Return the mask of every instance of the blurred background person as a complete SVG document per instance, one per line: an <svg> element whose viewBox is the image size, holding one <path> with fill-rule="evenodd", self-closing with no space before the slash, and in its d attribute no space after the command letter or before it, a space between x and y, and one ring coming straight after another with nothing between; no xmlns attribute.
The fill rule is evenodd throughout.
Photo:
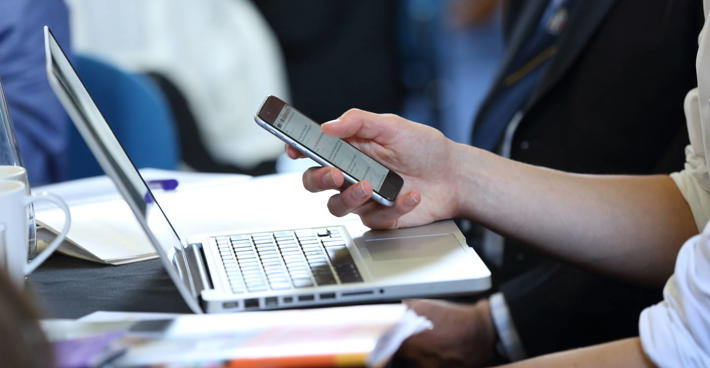
<svg viewBox="0 0 710 368"><path fill-rule="evenodd" d="M254 0L274 31L283 50L294 105L316 121L326 121L354 106L375 112L394 112L442 129L449 137L469 143L471 126L477 106L483 99L493 80L503 49L499 1L378 0L348 1L309 0L296 2L285 0ZM279 167L294 172L315 164L311 161L299 162L279 160Z"/></svg>
<svg viewBox="0 0 710 368"><path fill-rule="evenodd" d="M31 185L39 185L62 180L65 176L67 163L66 146L69 121L63 109L51 90L46 76L43 33L42 26L49 25L54 31L57 38L69 49L69 27L68 12L63 0L3 0L0 4L0 79L3 85L23 164L27 170Z"/></svg>
<svg viewBox="0 0 710 368"><path fill-rule="evenodd" d="M295 2L287 0L254 0L254 4L258 7L273 30L283 51L293 105L317 122L330 120L352 105L365 106L375 111L399 111L404 92L399 78L400 64L397 52L396 18L398 6L397 1L389 0L340 1L316 0L307 0Z"/></svg>
<svg viewBox="0 0 710 368"><path fill-rule="evenodd" d="M504 49L501 15L502 0L401 0L399 40L402 58L402 79L407 92L401 114L408 119L424 122L442 131L447 137L462 143L470 143L473 120L493 81L500 64Z"/></svg>
<svg viewBox="0 0 710 368"><path fill-rule="evenodd" d="M297 1L281 0L253 0L275 33L284 56L293 105L317 122L324 122L338 115L351 106L364 106L373 111L385 112L400 111L406 91L401 79L402 61L399 52L398 17L400 5L398 0L369 0L347 1L312 0ZM278 171L299 171L314 163L310 160L299 162L283 159L278 162Z"/></svg>
<svg viewBox="0 0 710 368"><path fill-rule="evenodd" d="M267 95L274 94L288 99L289 93L280 49L268 25L250 1L244 0L193 1L187 0L157 0L153 1L131 0L118 2L110 0L70 0L75 47L78 52L109 61L129 70L150 74L163 91L171 107L179 137L182 162L186 168L201 171L246 173L254 175L273 172L275 159L280 154L282 145L253 122L253 116Z"/></svg>

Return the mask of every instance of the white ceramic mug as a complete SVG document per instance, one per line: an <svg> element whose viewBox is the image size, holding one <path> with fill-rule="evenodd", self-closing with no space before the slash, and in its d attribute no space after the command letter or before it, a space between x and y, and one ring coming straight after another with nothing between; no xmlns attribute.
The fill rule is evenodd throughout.
<svg viewBox="0 0 710 368"><path fill-rule="evenodd" d="M0 165L0 180L17 180L27 184L28 180L27 173L25 168L21 166L9 165Z"/></svg>
<svg viewBox="0 0 710 368"><path fill-rule="evenodd" d="M17 180L23 182L26 186L26 193L30 195L30 189L28 177L26 169L22 166L10 165L0 165L0 180ZM31 205L27 207L28 225L28 257L32 258L37 254L36 223L33 206Z"/></svg>
<svg viewBox="0 0 710 368"><path fill-rule="evenodd" d="M25 183L17 180L0 180L0 223L4 229L4 241L0 242L0 245L4 245L0 250L0 264L5 268L12 278L18 285L22 286L25 276L31 273L57 249L65 238L71 223L71 217L69 209L65 202L58 196L48 193L43 193L32 195L28 195ZM32 260L28 262L28 224L27 207L38 200L45 200L51 202L61 208L65 215L65 224L62 231L47 247Z"/></svg>

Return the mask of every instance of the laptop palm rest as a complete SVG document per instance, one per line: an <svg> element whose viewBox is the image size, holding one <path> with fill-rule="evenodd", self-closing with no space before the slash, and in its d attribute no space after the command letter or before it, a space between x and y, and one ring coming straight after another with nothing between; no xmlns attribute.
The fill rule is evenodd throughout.
<svg viewBox="0 0 710 368"><path fill-rule="evenodd" d="M367 236L375 234L366 234L362 237L355 239L358 249L365 260L370 274L377 279L387 278L385 279L399 278L411 281L415 275L428 274L434 274L452 266L451 259L466 259L470 257L455 236L451 233L436 233L435 234L380 236ZM419 280L416 276L414 279Z"/></svg>

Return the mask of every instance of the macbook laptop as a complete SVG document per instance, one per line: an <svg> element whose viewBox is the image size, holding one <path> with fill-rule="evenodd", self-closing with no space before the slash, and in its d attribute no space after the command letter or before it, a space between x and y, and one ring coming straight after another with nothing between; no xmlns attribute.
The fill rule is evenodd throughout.
<svg viewBox="0 0 710 368"><path fill-rule="evenodd" d="M184 237L177 233L148 186L109 127L50 30L44 27L48 78L53 89L96 158L128 204L159 256L165 269L188 305L196 313L229 312L385 301L416 297L429 297L480 292L490 287L490 272L472 249L466 245L464 236L452 221L444 221L424 226L390 231L369 231L359 223L350 225L314 224L319 226L246 233L234 228L231 232Z"/></svg>

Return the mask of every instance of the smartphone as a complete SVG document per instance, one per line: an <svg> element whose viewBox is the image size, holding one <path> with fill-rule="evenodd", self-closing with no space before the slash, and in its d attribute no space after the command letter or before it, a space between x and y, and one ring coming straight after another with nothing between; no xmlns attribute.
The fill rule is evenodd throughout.
<svg viewBox="0 0 710 368"><path fill-rule="evenodd" d="M346 182L353 184L366 179L373 187L373 199L384 206L392 206L403 185L402 177L379 162L370 157L342 139L325 135L320 129L320 125L280 99L274 96L269 96L266 100L255 118L256 123L282 140L295 148L321 165L338 168L344 175Z"/></svg>

